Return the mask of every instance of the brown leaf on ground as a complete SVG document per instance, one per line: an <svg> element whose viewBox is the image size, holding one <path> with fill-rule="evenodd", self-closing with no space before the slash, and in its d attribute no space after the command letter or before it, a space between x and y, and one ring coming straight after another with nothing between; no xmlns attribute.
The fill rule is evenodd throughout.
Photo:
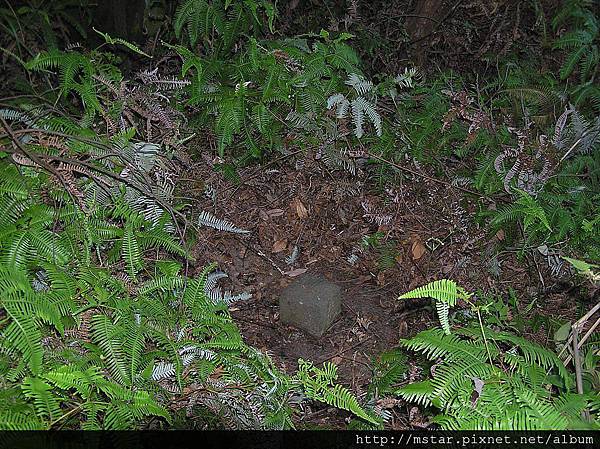
<svg viewBox="0 0 600 449"><path fill-rule="evenodd" d="M427 250L425 246L419 239L413 241L411 249L413 259L416 260L420 259L426 252Z"/></svg>
<svg viewBox="0 0 600 449"><path fill-rule="evenodd" d="M287 240L283 239L282 240L278 240L274 242L272 249L273 254L274 253L278 253L285 250L287 246Z"/></svg>
<svg viewBox="0 0 600 449"><path fill-rule="evenodd" d="M428 420L424 416L418 407L414 406L409 411L409 420L410 424L414 427L423 428L427 428L430 424Z"/></svg>
<svg viewBox="0 0 600 449"><path fill-rule="evenodd" d="M402 404L400 400L394 398L388 397L389 398L384 398L377 400L376 405L382 409L391 409L400 404Z"/></svg>
<svg viewBox="0 0 600 449"><path fill-rule="evenodd" d="M295 210L296 214L300 219L304 219L308 217L308 211L304 205L299 198L297 198L292 201L291 206L293 210Z"/></svg>
<svg viewBox="0 0 600 449"><path fill-rule="evenodd" d="M291 270L284 273L286 275L290 277L295 277L300 275L306 272L308 270L305 268L296 268L298 269Z"/></svg>
<svg viewBox="0 0 600 449"><path fill-rule="evenodd" d="M277 209L273 209L266 211L266 215L270 218L272 218L280 216L284 214L284 210L283 209L275 208Z"/></svg>

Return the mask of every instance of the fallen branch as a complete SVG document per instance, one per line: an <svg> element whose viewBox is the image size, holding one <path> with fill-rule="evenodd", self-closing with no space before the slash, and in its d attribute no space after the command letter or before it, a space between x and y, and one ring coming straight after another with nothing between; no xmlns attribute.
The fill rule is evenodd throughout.
<svg viewBox="0 0 600 449"><path fill-rule="evenodd" d="M445 181L429 176L424 174L399 165L380 156L371 153L367 151L366 154L367 156L385 163L395 168L400 170L423 178L446 186L455 189L460 190L473 195L477 196L481 198L486 198L486 196L474 191L460 186L454 185Z"/></svg>

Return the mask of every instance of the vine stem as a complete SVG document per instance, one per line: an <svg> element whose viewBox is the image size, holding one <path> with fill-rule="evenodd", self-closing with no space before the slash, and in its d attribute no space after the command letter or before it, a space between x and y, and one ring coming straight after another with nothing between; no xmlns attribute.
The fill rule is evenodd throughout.
<svg viewBox="0 0 600 449"><path fill-rule="evenodd" d="M72 409L58 418L50 422L48 426L48 429L50 429L56 424L74 413L79 411L83 408L83 404L79 404L78 406Z"/></svg>
<svg viewBox="0 0 600 449"><path fill-rule="evenodd" d="M575 367L576 386L578 394L583 394L583 387L582 370L578 339L579 327L577 324L572 327L573 339L572 343L573 345L573 360ZM581 415L582 419L589 422L590 418L589 411L585 409L581 411Z"/></svg>
<svg viewBox="0 0 600 449"><path fill-rule="evenodd" d="M487 354L488 356L489 363L493 366L493 362L489 348L483 325L479 308L476 309L476 310L480 327L485 345Z"/></svg>
<svg viewBox="0 0 600 449"><path fill-rule="evenodd" d="M482 335L486 349L487 354L490 365L494 366L490 351L482 320L480 312L480 307L475 306L475 305L469 298L473 295L468 293L462 298L470 304L477 314L479 324Z"/></svg>

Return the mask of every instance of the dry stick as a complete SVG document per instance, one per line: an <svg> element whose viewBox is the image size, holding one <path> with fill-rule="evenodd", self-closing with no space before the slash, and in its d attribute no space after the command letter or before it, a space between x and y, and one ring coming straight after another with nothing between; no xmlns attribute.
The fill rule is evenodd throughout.
<svg viewBox="0 0 600 449"><path fill-rule="evenodd" d="M99 148L103 148L111 152L112 147L106 144L90 139L75 135L68 134L57 131L35 128L26 128L24 129L16 130L12 130L12 135L17 136L23 134L27 134L38 133L51 135L76 140ZM5 135L0 135L0 139L9 136L9 134L3 134Z"/></svg>
<svg viewBox="0 0 600 449"><path fill-rule="evenodd" d="M580 325L584 323L600 309L600 302L589 311L574 324L573 327ZM559 357L565 352L572 340L572 336L570 336L562 350L559 352L558 357ZM583 344L584 340L586 340L590 333L589 330L584 338L579 344L579 348ZM571 360L571 356L565 360L565 365Z"/></svg>
<svg viewBox="0 0 600 449"><path fill-rule="evenodd" d="M576 382L577 390L578 394L583 394L583 387L582 372L578 341L578 326L573 326L573 341L574 361L576 376ZM581 413L582 419L589 421L589 411L585 408Z"/></svg>
<svg viewBox="0 0 600 449"><path fill-rule="evenodd" d="M583 338L579 341L578 345L579 349L588 339L595 330L600 324L600 316L586 333ZM569 355L565 361L565 365L567 365L571 360L573 355Z"/></svg>
<svg viewBox="0 0 600 449"><path fill-rule="evenodd" d="M423 178L446 186L452 188L466 192L477 196L481 198L486 198L485 196L478 193L469 189L464 188L441 180L424 174L410 169L399 165L391 161L385 159L377 155L375 155L369 152L365 152L369 157L373 158L390 165L393 167L406 172Z"/></svg>
<svg viewBox="0 0 600 449"><path fill-rule="evenodd" d="M251 245L247 247L249 248L255 252L256 254L270 262L270 263L281 275L285 275L285 272L269 257L262 251L255 248Z"/></svg>
<svg viewBox="0 0 600 449"><path fill-rule="evenodd" d="M67 192L69 191L58 171L50 164L43 161L44 160L55 161L85 167L90 170L100 173L110 178L126 185L130 187L156 202L162 208L170 214L177 229L177 231L182 243L185 241L177 217L179 217L184 223L188 223L187 217L181 212L174 209L152 193L147 191L129 180L121 177L108 170L93 164L75 159L66 158L52 155L31 153L19 142L14 133L4 119L0 117L3 127L7 130L7 134L20 150L16 152L5 147L4 151L11 153L22 153L41 167L58 177ZM46 132L43 130L38 130L34 129L30 132ZM199 230L191 222L190 226L197 231Z"/></svg>
<svg viewBox="0 0 600 449"><path fill-rule="evenodd" d="M563 162L573 151L585 137L592 133L592 130L588 130L576 141L575 142L557 163L554 168L555 171L559 164ZM597 138L597 137L600 132L600 128L595 132L595 136L593 140Z"/></svg>
<svg viewBox="0 0 600 449"><path fill-rule="evenodd" d="M373 338L373 333L363 340L346 349L342 350L341 350L324 359L318 363L319 365L324 363L325 362L330 360L337 356L345 353L358 347L367 342Z"/></svg>
<svg viewBox="0 0 600 449"><path fill-rule="evenodd" d="M12 151L4 147L4 151L11 153L20 153L42 168L49 172L57 178L71 198L75 201L63 177L55 167L42 161L37 154L29 151L16 137L12 129L3 117L0 118L2 125L6 131L8 136L16 147L17 147L18 151Z"/></svg>

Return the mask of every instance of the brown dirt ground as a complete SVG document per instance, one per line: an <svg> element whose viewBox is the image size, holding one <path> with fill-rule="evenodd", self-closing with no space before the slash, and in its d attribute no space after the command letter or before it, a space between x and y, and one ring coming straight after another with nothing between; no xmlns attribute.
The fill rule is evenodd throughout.
<svg viewBox="0 0 600 449"><path fill-rule="evenodd" d="M195 262L190 274L198 274L207 263L216 262L229 276L227 287L236 292L246 291L253 294L252 299L232 305L232 315L248 343L269 353L280 368L291 374L297 367L297 359L302 358L317 363L332 361L339 366L339 381L359 396L364 394L371 378L371 364L376 354L397 346L400 338L407 338L436 323L436 316L421 302L401 302L397 300L399 294L436 279L451 278L470 291L505 292L510 288L515 290L524 308L535 297L540 297L529 315L543 312L558 320L574 319L577 314L575 299L560 291L541 297L540 276L545 286L554 285L542 258L518 260L514 252L500 252L501 275L495 277L488 268L488 262L498 240L476 224L477 199L454 188L421 177L404 178L395 186L379 194L365 187L371 184L365 171L354 178L341 172L330 172L322 163L308 155L282 158L265 166L240 169L240 185L231 184L211 168L214 161L207 157L196 163L184 177L194 210L205 210L251 232L245 236L204 228L194 249ZM342 313L322 338L317 339L279 321L278 300L281 290L291 283L298 271L322 274L344 288ZM379 270L376 251L359 252L354 266L346 259L360 245L362 236L382 231L386 240L396 242L396 256L391 268ZM344 415L326 407L305 414L304 424L342 424ZM365 203L379 217L390 215L389 223L379 225L365 213ZM396 414L395 428L407 427L406 409ZM295 264L288 265L285 260L295 245L301 249ZM533 337L541 343L547 343L548 331L543 325ZM207 185L218 192L214 201L203 194Z"/></svg>

